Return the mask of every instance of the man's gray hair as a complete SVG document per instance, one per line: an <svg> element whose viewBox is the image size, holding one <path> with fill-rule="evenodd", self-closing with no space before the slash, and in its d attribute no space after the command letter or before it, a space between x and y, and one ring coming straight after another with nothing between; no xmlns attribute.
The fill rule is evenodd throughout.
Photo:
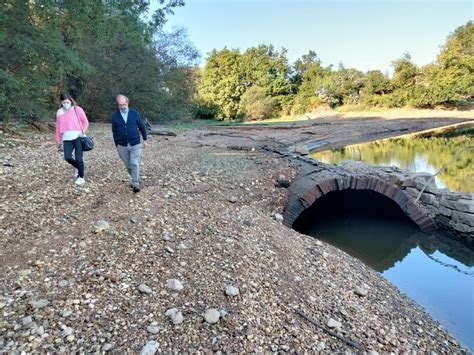
<svg viewBox="0 0 474 355"><path fill-rule="evenodd" d="M116 101L119 101L117 100L121 97L125 98L126 102L129 103L129 99L126 95L120 94L119 93L116 97Z"/></svg>

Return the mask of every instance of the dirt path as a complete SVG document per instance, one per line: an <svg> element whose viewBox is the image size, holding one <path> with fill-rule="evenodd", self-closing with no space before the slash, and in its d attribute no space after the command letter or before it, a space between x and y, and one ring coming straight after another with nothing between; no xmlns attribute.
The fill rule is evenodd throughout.
<svg viewBox="0 0 474 355"><path fill-rule="evenodd" d="M73 172L51 145L52 134L3 134L0 145L1 216L0 279L0 351L105 351L109 350L138 352L147 344L167 353L174 351L268 352L364 350L382 352L416 351L461 352L455 340L380 275L338 249L288 229L276 221L274 215L282 210L286 197L285 189L275 188L275 181L281 174L291 180L297 169L277 151L308 140L333 145L459 122L450 118L415 122L408 120L320 121L312 125L298 125L289 129L216 127L180 132L176 138L151 137L151 145L143 153L143 191L133 195L128 186L128 178L113 146L109 127L95 126L96 149L86 155L86 186L78 188L73 185ZM211 308L218 310L221 318L215 324L206 323L202 313ZM174 307L185 317L181 324L173 324L165 312ZM95 234L94 222L106 220L111 227ZM178 279L184 288L177 292L169 287L169 279ZM229 297L225 292L229 285L239 288L239 295ZM303 312L321 324L318 328L295 312Z"/></svg>

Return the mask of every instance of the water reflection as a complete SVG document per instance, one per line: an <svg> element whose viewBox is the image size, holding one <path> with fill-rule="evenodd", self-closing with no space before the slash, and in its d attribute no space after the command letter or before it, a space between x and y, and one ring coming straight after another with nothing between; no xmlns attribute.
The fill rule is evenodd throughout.
<svg viewBox="0 0 474 355"><path fill-rule="evenodd" d="M474 327L474 251L463 243L438 233L423 233L406 217L395 203L382 195L369 191L353 191L347 190L331 192L317 200L309 209L305 210L295 222L293 226L298 231L325 241L347 252L381 273L424 308L467 347L474 351L474 338L472 334Z"/></svg>
<svg viewBox="0 0 474 355"><path fill-rule="evenodd" d="M325 163L338 164L348 160L364 161L370 164L382 166L392 165L415 172L425 172L433 174L452 159L454 155L467 146L474 145L472 129L457 136L443 137L431 137L404 139L396 139L349 146L338 150L313 153L312 156ZM437 186L441 188L448 187L451 191L474 192L474 170L472 150L463 152L457 161L447 166L445 170L436 177Z"/></svg>

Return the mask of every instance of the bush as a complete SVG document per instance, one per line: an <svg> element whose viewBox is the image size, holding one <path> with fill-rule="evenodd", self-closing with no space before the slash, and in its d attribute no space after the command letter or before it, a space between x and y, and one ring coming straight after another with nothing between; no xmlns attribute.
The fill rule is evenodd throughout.
<svg viewBox="0 0 474 355"><path fill-rule="evenodd" d="M253 86L244 93L241 98L239 106L239 114L245 119L250 120L254 120L270 118L274 116L277 110L277 106L275 101L272 97L266 96L265 91L263 88L257 86Z"/></svg>
<svg viewBox="0 0 474 355"><path fill-rule="evenodd" d="M316 96L307 96L297 95L293 101L293 105L291 110L291 114L301 114L312 111L324 104L320 98Z"/></svg>
<svg viewBox="0 0 474 355"><path fill-rule="evenodd" d="M219 108L215 105L198 101L192 106L191 113L193 118L200 119L214 119L219 117Z"/></svg>

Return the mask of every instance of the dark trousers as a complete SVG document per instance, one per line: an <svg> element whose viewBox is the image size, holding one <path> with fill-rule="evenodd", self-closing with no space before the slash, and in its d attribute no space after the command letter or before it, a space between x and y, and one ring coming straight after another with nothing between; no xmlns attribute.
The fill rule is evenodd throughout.
<svg viewBox="0 0 474 355"><path fill-rule="evenodd" d="M83 153L82 146L80 138L70 141L63 141L64 153L64 159L74 167L78 170L78 177L84 178L84 170ZM72 155L73 150L74 152L74 159Z"/></svg>

